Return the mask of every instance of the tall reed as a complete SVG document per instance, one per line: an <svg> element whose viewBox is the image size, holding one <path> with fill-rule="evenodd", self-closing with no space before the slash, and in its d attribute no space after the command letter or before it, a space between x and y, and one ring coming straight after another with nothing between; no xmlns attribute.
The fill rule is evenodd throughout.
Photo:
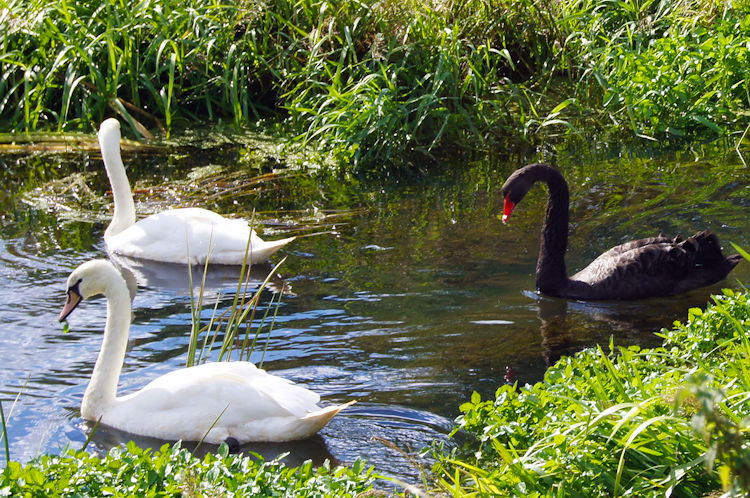
<svg viewBox="0 0 750 498"><path fill-rule="evenodd" d="M5 455L5 461L10 463L10 456L8 439L6 421L4 411L2 407L2 402L0 399L0 421L2 425L2 434L1 434L4 445Z"/></svg>
<svg viewBox="0 0 750 498"><path fill-rule="evenodd" d="M206 324L202 324L202 316L206 278L209 271L210 255L203 267L202 279L196 296L193 282L192 265L188 265L188 282L190 290L191 313L192 323L186 363L187 368L203 362L213 348L216 338L221 335L222 341L218 354L218 361L231 360L232 351L236 347L238 354L238 360L249 360L265 327L267 328L266 339L259 364L262 366L270 336L281 301L282 288L274 306L273 297L254 332L252 330L262 293L271 279L287 258L282 258L254 291L250 290L252 264L249 258L251 237L248 237L242 264L238 270L238 279L232 303L222 314L216 315L222 298L221 292L217 293L211 316ZM273 322L269 324L265 323L272 308L274 308ZM203 343L199 353L199 337L203 334ZM244 338L240 339L243 328L245 332ZM249 224L253 224L254 215Z"/></svg>

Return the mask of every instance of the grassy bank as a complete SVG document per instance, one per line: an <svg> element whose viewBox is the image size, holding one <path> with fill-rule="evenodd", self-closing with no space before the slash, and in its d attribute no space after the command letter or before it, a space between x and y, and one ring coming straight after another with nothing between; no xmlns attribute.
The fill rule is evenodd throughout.
<svg viewBox="0 0 750 498"><path fill-rule="evenodd" d="M733 496L746 496L750 488L750 295L728 292L705 310L690 309L688 322L660 332L665 341L661 348L615 347L589 349L560 361L546 372L543 382L523 387L501 386L494 400L481 400L477 394L464 406L457 426L477 438L458 455L444 456L437 468L442 489L455 495L534 496L703 496L721 489Z"/></svg>
<svg viewBox="0 0 750 498"><path fill-rule="evenodd" d="M750 8L745 3L708 0L651 0L601 3L593 0L531 1L366 2L333 0L215 2L211 0L123 3L118 0L51 3L15 0L0 13L0 103L0 131L71 130L92 131L105 116L118 113L136 127L165 133L207 121L247 125L269 117L298 142L309 143L342 163L372 168L418 161L456 148L491 149L510 139L534 142L554 135L573 133L663 138L716 136L743 131L750 121L750 54Z"/></svg>

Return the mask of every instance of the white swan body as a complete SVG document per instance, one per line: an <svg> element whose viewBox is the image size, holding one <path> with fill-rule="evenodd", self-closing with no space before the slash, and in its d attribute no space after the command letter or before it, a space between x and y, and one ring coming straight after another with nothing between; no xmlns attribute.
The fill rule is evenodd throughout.
<svg viewBox="0 0 750 498"><path fill-rule="evenodd" d="M201 264L208 258L210 263L223 264L242 264L249 237L251 242L248 252L248 262L257 263L267 260L272 254L296 237L292 237L273 241L264 241L250 228L245 220L230 219L208 210L200 208L171 209L148 217L136 222L135 208L130 187L120 153L120 124L116 119L110 118L101 123L98 135L101 152L113 192L114 202L113 219L103 235L108 252L136 258L167 262Z"/></svg>
<svg viewBox="0 0 750 498"><path fill-rule="evenodd" d="M316 405L320 399L317 394L290 381L270 374L246 361L206 363L202 365L173 371L154 380L138 391L121 397L116 397L117 385L126 350L130 325L130 296L124 280L111 263L103 260L94 260L83 264L72 272L68 280L67 302L60 315L61 322L71 313L82 299L98 294L105 294L107 301L107 320L101 349L82 401L81 412L82 418L134 434L168 440L201 441L218 444L231 437L242 443L253 441L280 442L307 438L318 432L336 413L355 402L321 408Z"/></svg>

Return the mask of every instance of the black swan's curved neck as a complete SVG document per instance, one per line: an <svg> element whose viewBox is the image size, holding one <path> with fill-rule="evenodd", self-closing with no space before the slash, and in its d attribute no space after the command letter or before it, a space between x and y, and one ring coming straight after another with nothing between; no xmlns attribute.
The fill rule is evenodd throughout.
<svg viewBox="0 0 750 498"><path fill-rule="evenodd" d="M544 224L542 228L540 248L536 272L536 286L543 293L555 295L568 279L564 257L567 249L569 218L569 192L567 183L561 174L554 168L544 165L539 165L544 167L540 168L538 180L546 183L548 187L548 199Z"/></svg>

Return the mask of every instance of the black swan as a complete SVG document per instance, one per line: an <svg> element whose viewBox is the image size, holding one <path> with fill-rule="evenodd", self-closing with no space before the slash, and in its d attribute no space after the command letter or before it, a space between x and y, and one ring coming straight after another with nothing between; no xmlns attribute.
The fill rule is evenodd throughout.
<svg viewBox="0 0 750 498"><path fill-rule="evenodd" d="M560 172L547 164L535 163L518 169L507 179L502 188L504 199L503 223L507 223L513 209L524 197L534 183L541 181L547 184L549 193L536 272L536 285L539 291L550 296L585 300L604 299L634 299L673 295L722 281L741 259L739 254L723 257L717 236L706 230L685 239L679 236L672 239L662 236L647 238L629 242L612 248L602 254L584 269L568 278L564 257L567 250L569 206L569 192L567 183Z"/></svg>

